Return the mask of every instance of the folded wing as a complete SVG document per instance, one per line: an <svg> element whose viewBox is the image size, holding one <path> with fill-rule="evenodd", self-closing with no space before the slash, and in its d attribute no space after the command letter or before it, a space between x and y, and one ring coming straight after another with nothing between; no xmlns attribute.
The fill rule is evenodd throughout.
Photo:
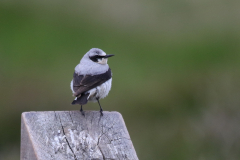
<svg viewBox="0 0 240 160"><path fill-rule="evenodd" d="M73 78L73 84L74 96L79 97L75 100L74 100L72 104L82 104L82 105L87 103L87 97L89 97L85 95L87 94L86 92L102 84L108 80L112 77L111 69L109 68L107 72L101 74L95 75L88 75L82 76L84 75L79 75L76 73L74 73ZM77 103L78 102L80 103Z"/></svg>

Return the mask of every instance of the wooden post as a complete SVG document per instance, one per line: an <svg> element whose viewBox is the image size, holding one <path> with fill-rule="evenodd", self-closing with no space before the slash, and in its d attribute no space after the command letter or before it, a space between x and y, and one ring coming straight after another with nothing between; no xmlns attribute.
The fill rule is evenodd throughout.
<svg viewBox="0 0 240 160"><path fill-rule="evenodd" d="M121 114L117 112L110 112L104 111L101 117L99 111L85 111L85 117L78 111L49 111L47 112L26 112L22 113L21 121L21 160L105 160L109 159L114 160L138 160L137 156L128 132Z"/></svg>

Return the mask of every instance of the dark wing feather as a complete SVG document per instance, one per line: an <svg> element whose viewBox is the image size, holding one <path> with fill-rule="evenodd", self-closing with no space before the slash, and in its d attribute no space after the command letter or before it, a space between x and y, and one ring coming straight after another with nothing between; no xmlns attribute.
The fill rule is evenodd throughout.
<svg viewBox="0 0 240 160"><path fill-rule="evenodd" d="M88 94L84 94L80 97L79 97L75 100L72 102L72 105L78 104L82 105L87 104L88 101L87 97L88 99L89 94L88 92Z"/></svg>
<svg viewBox="0 0 240 160"><path fill-rule="evenodd" d="M106 72L102 74L96 75L88 75L82 76L84 75L78 75L75 73L74 72L73 81L73 88L75 92L74 95L77 97L81 95L81 94L94 88L102 84L108 80L112 77L111 71L110 67L109 70Z"/></svg>
<svg viewBox="0 0 240 160"><path fill-rule="evenodd" d="M79 88L82 80L84 76L83 75L79 75L74 72L73 79L73 89L75 93Z"/></svg>

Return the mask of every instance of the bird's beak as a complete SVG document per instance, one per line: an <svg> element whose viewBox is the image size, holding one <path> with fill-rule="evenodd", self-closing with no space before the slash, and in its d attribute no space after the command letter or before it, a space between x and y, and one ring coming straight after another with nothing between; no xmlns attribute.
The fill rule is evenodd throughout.
<svg viewBox="0 0 240 160"><path fill-rule="evenodd" d="M108 58L114 56L114 54L111 54L104 56L104 58Z"/></svg>

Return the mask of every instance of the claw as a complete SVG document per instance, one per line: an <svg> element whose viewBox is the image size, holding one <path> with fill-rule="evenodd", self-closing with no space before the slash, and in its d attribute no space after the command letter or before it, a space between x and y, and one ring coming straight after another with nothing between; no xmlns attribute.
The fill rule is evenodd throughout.
<svg viewBox="0 0 240 160"><path fill-rule="evenodd" d="M79 111L81 112L84 117L85 115L84 111Z"/></svg>
<svg viewBox="0 0 240 160"><path fill-rule="evenodd" d="M103 110L101 108L100 113L102 117L103 115Z"/></svg>

